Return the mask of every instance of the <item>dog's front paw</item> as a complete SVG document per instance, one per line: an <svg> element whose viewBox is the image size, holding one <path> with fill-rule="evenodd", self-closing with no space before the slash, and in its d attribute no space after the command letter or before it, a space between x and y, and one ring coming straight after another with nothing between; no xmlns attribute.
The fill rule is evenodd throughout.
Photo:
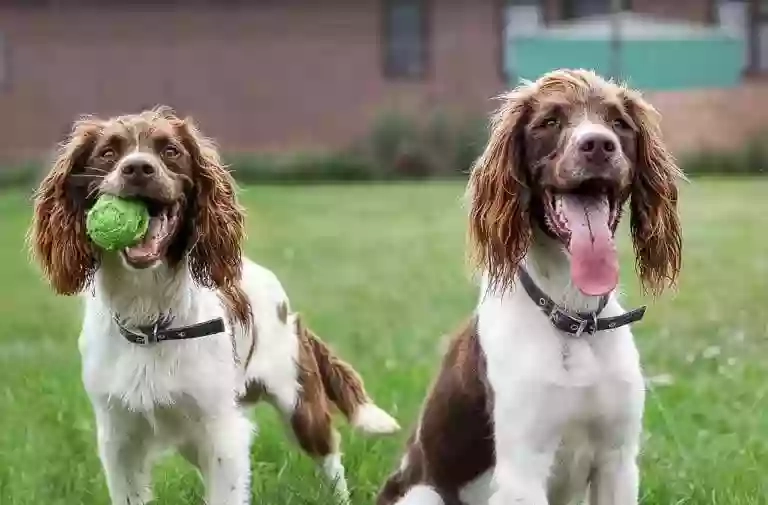
<svg viewBox="0 0 768 505"><path fill-rule="evenodd" d="M541 496L537 493L526 492L514 490L499 490L494 493L489 500L488 505L548 505L548 501L545 496Z"/></svg>

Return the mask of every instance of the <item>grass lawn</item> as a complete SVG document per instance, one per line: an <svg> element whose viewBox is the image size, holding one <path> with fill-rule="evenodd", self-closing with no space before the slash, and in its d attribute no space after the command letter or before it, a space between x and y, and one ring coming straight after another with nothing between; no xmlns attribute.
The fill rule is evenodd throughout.
<svg viewBox="0 0 768 505"><path fill-rule="evenodd" d="M626 308L649 302L647 317L634 330L652 388L648 396L642 471L643 504L755 505L768 503L768 309L768 239L766 235L768 180L697 180L684 188L682 203L685 231L685 258L680 290L655 301L640 296L626 237L621 241ZM409 428L439 360L445 333L449 332L472 310L476 295L463 259L464 222L459 200L463 187L457 183L245 188L242 196L249 209L247 255L275 270L309 323L362 373L374 398ZM80 312L77 300L52 295L23 251L23 239L30 212L27 194L7 193L0 197L0 381L0 504L5 505L86 505L107 503L107 493L96 452L94 426L88 402L80 384L77 346ZM261 430L252 450L254 504L329 504L331 496L312 463L291 443L270 407L263 405L254 411ZM371 503L377 489L399 458L407 428L398 438L367 439L342 427L346 466L355 504ZM201 503L202 488L194 471L174 455L155 470L157 504Z"/></svg>

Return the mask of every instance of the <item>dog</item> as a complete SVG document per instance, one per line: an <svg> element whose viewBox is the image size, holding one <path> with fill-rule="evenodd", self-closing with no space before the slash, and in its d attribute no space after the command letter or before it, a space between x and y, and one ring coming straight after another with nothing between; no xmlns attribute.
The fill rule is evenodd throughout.
<svg viewBox="0 0 768 505"><path fill-rule="evenodd" d="M30 247L57 294L83 296L85 311L79 346L82 357L82 380L95 412L99 453L113 505L143 505L152 499L150 476L152 462L160 449L175 448L202 472L208 505L242 505L250 502L250 446L253 428L245 408L262 398L269 400L283 416L302 449L320 464L342 502L349 497L339 450L339 437L332 425L331 406L337 407L355 427L367 433L386 434L400 429L396 421L373 403L355 369L334 355L293 310L281 284L272 272L241 256L245 215L236 198L236 184L222 163L214 142L203 135L190 117L182 119L166 106L138 113L105 119L90 117L77 121L34 197L34 217L29 236ZM145 201L150 214L149 229L139 244L114 252L100 250L86 237L86 214L100 195L113 195Z"/></svg>
<svg viewBox="0 0 768 505"><path fill-rule="evenodd" d="M490 141L473 167L467 189L470 256L481 275L481 292L476 310L452 340L400 464L380 490L377 505L566 505L588 497L592 505L636 505L638 501L638 455L644 404L644 380L629 324L642 319L645 307L625 312L616 297L619 267L614 238L626 201L630 210L630 226L639 277L646 290L656 295L676 283L681 266L682 237L677 207L677 182L685 177L662 141L657 111L636 91L606 80L590 71L565 69L550 72L509 92L491 122Z"/></svg>

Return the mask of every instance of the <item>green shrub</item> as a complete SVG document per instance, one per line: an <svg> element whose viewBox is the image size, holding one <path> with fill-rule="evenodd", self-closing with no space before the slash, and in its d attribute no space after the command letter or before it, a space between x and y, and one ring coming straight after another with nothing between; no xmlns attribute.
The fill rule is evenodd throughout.
<svg viewBox="0 0 768 505"><path fill-rule="evenodd" d="M10 187L15 188L31 189L37 186L43 175L40 170L41 164L34 162L10 165L0 168L0 188L6 188Z"/></svg>
<svg viewBox="0 0 768 505"><path fill-rule="evenodd" d="M762 135L749 142L741 149L730 151L704 151L680 158L680 165L689 176L710 175L765 175L768 171L768 135Z"/></svg>
<svg viewBox="0 0 768 505"><path fill-rule="evenodd" d="M275 183L337 181L355 181L426 178L433 177L464 177L486 143L485 121L466 121L437 112L420 121L405 115L394 113L383 114L375 120L369 133L345 150L328 153L303 153L268 155L249 154L228 156L226 160L238 180L243 183L271 182Z"/></svg>
<svg viewBox="0 0 768 505"><path fill-rule="evenodd" d="M333 182L370 180L375 178L373 171L369 164L355 155L348 153L298 153L283 155L235 155L226 158L235 178L242 183L250 183L269 182L274 183L313 182L324 181Z"/></svg>
<svg viewBox="0 0 768 505"><path fill-rule="evenodd" d="M482 150L488 137L484 120L467 120L463 118L449 115L441 111L437 111L425 118L420 119L393 112L381 115L374 123L370 133L358 142L352 150L371 163L377 174L389 174L397 178L449 177L463 176L467 173L472 163Z"/></svg>
<svg viewBox="0 0 768 505"><path fill-rule="evenodd" d="M370 133L360 140L351 150L367 162L378 175L409 178L417 177L425 177L431 175L432 166L421 138L421 133L415 122L405 116L394 113L388 113L378 117L373 123Z"/></svg>
<svg viewBox="0 0 768 505"><path fill-rule="evenodd" d="M238 154L224 157L236 179L243 184L256 183L308 183L454 177L465 177L476 157L480 155L487 140L486 120L464 120L438 112L418 121L405 116L391 113L379 117L368 134L349 149L336 152L295 153L270 155L262 154ZM768 175L768 134L750 141L741 149L728 152L703 152L681 157L680 163L688 176L725 175ZM0 169L0 187L32 188L38 184L46 166L40 162L6 166Z"/></svg>

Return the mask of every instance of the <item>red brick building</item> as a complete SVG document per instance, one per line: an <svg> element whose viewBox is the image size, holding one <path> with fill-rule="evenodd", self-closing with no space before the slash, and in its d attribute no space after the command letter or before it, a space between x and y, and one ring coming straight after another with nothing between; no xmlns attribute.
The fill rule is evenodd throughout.
<svg viewBox="0 0 768 505"><path fill-rule="evenodd" d="M343 146L364 133L380 111L394 107L412 111L440 107L481 114L493 108L492 97L507 87L501 72L501 20L505 1L499 0L77 0L0 0L0 158L37 157L61 138L73 118L83 113L114 114L162 103L198 117L204 128L230 150L268 150ZM706 22L716 21L716 0L631 0L627 6L635 11ZM611 0L542 0L546 23L610 8ZM768 12L766 0L752 0L755 12ZM761 57L755 45L752 69Z"/></svg>

